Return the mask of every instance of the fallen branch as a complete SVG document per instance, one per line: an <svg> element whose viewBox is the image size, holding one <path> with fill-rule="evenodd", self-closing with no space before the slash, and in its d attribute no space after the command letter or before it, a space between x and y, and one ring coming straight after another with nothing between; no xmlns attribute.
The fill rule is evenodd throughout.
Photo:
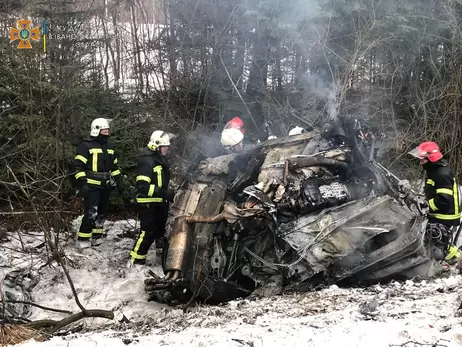
<svg viewBox="0 0 462 347"><path fill-rule="evenodd" d="M57 309L44 306L37 304L33 302L24 301L16 300L6 300L4 301L0 301L0 303L10 303L25 304L37 307L41 309L50 311L55 312L68 314L72 314L72 312L70 311Z"/></svg>
<svg viewBox="0 0 462 347"><path fill-rule="evenodd" d="M393 347L404 347L410 345L408 344L413 344L414 346L418 345L419 346L441 347L447 347L447 345L440 344L439 342L442 341L446 342L450 342L449 340L441 339L436 342L432 343L422 343L415 341L408 341L402 344L398 344L394 345L391 344L388 346Z"/></svg>
<svg viewBox="0 0 462 347"><path fill-rule="evenodd" d="M51 334L55 333L66 326L84 318L103 318L112 320L116 317L113 311L94 309L86 310L85 311L79 312L58 321L56 320L43 320L35 321L25 324L25 327L40 330L38 329L48 328L47 333ZM120 322L128 322L128 319L124 316L120 318Z"/></svg>
<svg viewBox="0 0 462 347"><path fill-rule="evenodd" d="M81 303L73 282L61 253L59 250L59 244L58 240L53 240L50 230L45 227L41 227L45 236L45 240L49 247L53 258L61 265L72 292L75 301L81 312L73 314L59 321L51 320L40 320L24 324L25 329L46 329L45 333L51 335L68 325L77 321L83 318L104 318L113 320L116 314L112 311L95 309L87 310ZM7 168L12 175L15 181L24 195L27 199L33 211L33 215L40 221L39 213L31 197L20 183L12 169L7 164ZM121 322L128 322L128 320L123 314L117 315L117 320Z"/></svg>
<svg viewBox="0 0 462 347"><path fill-rule="evenodd" d="M69 284L75 300L78 307L85 313L85 308L81 303L78 297L75 287L67 269L57 248L58 244L52 241L51 233L47 230L43 229L45 235L45 239L48 243L53 257L62 267ZM11 168L7 164L7 169L9 170L18 186L29 202L35 215L38 216L38 211L29 194L25 190L22 186L14 173Z"/></svg>

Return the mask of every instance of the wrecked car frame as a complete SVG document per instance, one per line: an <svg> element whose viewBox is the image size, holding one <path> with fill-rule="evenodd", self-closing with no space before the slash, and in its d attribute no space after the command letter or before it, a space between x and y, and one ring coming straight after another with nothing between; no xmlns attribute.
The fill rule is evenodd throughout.
<svg viewBox="0 0 462 347"><path fill-rule="evenodd" d="M361 127L356 127L359 121L344 118L323 132L313 132L269 141L247 148L242 152L207 159L199 163L190 180L182 187L172 207L173 219L163 257L164 278L153 276L145 280L145 288L153 300L175 303L197 300L213 304L251 295L270 295L280 293L284 290L306 291L323 284L366 284L393 279L404 279L420 275L427 276L434 261L428 257L424 239L426 219L420 208L419 198L409 190L403 191L397 182L393 181L384 167L375 162L375 143L371 134L365 137Z"/></svg>

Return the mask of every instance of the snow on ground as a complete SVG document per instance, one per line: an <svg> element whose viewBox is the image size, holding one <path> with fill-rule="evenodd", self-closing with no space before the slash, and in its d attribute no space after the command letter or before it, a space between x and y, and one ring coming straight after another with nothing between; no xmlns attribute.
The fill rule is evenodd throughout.
<svg viewBox="0 0 462 347"><path fill-rule="evenodd" d="M387 285L378 285L367 288L341 289L335 286L316 292L286 295L254 300L239 300L218 306L198 306L185 313L180 309L148 301L143 289L143 275L125 267L129 251L133 244L133 234L136 224L135 220L107 222L108 234L107 242L99 247L78 252L71 242L66 248L66 254L75 267L69 269L80 298L85 307L122 311L132 322L123 324L101 319L86 319L81 332L51 339L46 342L29 341L16 346L26 347L91 346L103 347L132 346L262 346L379 346L402 345L408 342L407 347L425 344L429 346L462 346L462 319L459 315L458 307L462 300L462 277L455 273L445 278L423 281L394 282ZM22 245L17 235L9 235L10 242L0 245L6 249L0 255L0 275L2 279L13 268L24 267L33 269L39 281L32 291L32 300L38 304L77 312L78 310L61 269L57 266L44 266L44 249L26 257L15 251ZM28 318L32 320L47 318L58 319L66 315L32 308ZM23 246L32 248L42 242L38 234L27 235L21 234ZM156 259L152 253L149 260L153 263ZM160 268L154 267L156 273L161 274Z"/></svg>
<svg viewBox="0 0 462 347"><path fill-rule="evenodd" d="M108 232L107 241L101 246L80 251L75 247L73 239L65 248L66 255L73 266L68 269L82 303L87 309L96 308L114 310L122 308L124 313L129 319L144 314L151 314L158 311L163 306L153 302L146 302L147 297L143 288L143 275L135 271L127 269L126 265L129 258L129 253L134 243L133 239L125 236L129 233L135 235L134 229L139 227L135 220L108 222L104 225ZM0 257L0 262L4 264L0 269L1 279L9 270L21 268L27 270L33 268L31 272L39 281L32 292L33 301L41 305L75 312L79 311L67 281L61 268L53 261L50 266L45 266L46 260L44 246L38 250L34 247L43 242L43 238L38 234L9 234L10 242L6 244L7 252ZM26 317L32 320L48 318L55 319L63 318L63 314L32 308L31 316ZM33 251L32 255L25 257L23 253L12 251L22 249L21 242ZM155 261L155 250L150 253L150 262ZM154 270L160 274L161 269L158 268ZM77 219L74 224L74 229L78 224Z"/></svg>

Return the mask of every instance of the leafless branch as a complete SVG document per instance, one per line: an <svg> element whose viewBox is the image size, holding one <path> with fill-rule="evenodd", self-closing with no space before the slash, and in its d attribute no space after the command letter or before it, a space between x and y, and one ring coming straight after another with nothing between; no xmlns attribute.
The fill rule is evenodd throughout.
<svg viewBox="0 0 462 347"><path fill-rule="evenodd" d="M440 338L437 342L431 343L423 343L415 341L408 341L402 344L391 344L388 346L393 347L403 347L407 346L411 347L416 346L421 346L440 347L446 347L449 345L439 343L442 342L450 342L449 340L441 339Z"/></svg>
<svg viewBox="0 0 462 347"><path fill-rule="evenodd" d="M24 301L18 300L7 300L3 301L0 301L0 302L9 303L13 303L24 304L34 306L44 310L61 313L72 314L72 312L71 311L58 309L48 307L37 304L33 302Z"/></svg>

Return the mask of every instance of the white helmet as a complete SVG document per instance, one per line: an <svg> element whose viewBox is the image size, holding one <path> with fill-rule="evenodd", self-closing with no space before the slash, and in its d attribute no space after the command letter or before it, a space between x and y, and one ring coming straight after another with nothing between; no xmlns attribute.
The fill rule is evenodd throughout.
<svg viewBox="0 0 462 347"><path fill-rule="evenodd" d="M290 136L303 134L305 131L305 129L299 126L296 126L290 130L288 135Z"/></svg>
<svg viewBox="0 0 462 347"><path fill-rule="evenodd" d="M100 134L100 130L107 129L109 129L109 121L104 118L95 118L91 124L91 130L90 135L94 137L96 137Z"/></svg>
<svg viewBox="0 0 462 347"><path fill-rule="evenodd" d="M221 142L223 146L228 146L232 147L242 142L244 138L244 135L239 129L235 128L231 128L227 129L224 129L221 134Z"/></svg>
<svg viewBox="0 0 462 347"><path fill-rule="evenodd" d="M163 146L170 146L170 138L172 138L172 135L168 133L161 130L155 130L151 135L150 140L148 144L148 147L153 150L156 150L158 147Z"/></svg>

